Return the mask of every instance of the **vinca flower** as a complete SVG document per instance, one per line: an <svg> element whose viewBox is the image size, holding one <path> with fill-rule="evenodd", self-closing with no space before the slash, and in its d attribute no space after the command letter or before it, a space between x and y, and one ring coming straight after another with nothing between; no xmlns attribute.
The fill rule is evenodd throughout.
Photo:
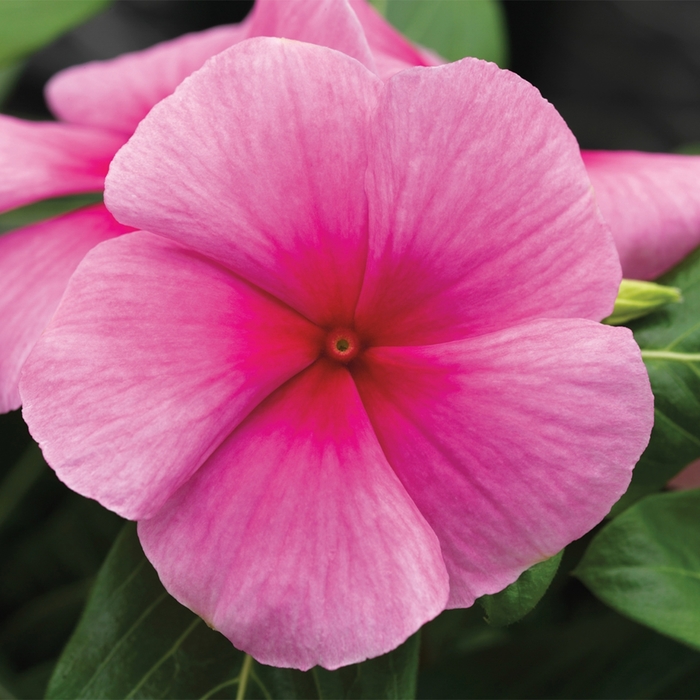
<svg viewBox="0 0 700 700"><path fill-rule="evenodd" d="M260 35L283 36L329 46L345 52L385 78L408 65L428 65L437 59L409 44L362 0L257 0L254 10L244 22L189 35L107 61L98 61L64 70L53 77L46 88L47 103L61 123L31 122L0 115L0 213L47 198L102 190L109 163L153 105L171 93L181 81L213 55L246 38ZM0 413L20 407L18 380L24 361L57 306L69 278L80 260L94 245L130 230L117 223L101 203L0 236Z"/></svg>
<svg viewBox="0 0 700 700"><path fill-rule="evenodd" d="M596 205L576 141L556 111L530 84L492 64L470 59L443 66L403 70L384 82L356 59L331 49L289 40L257 38L217 54L149 113L111 164L105 202L118 221L140 230L103 243L88 253L72 278L60 306L26 363L21 387L25 418L50 464L68 486L139 524L140 541L168 591L242 649L266 664L307 669L318 664L330 669L388 652L445 608L470 606L478 596L497 592L599 522L625 490L651 430L653 400L640 353L628 329L598 324L612 309L620 279L619 257Z"/></svg>

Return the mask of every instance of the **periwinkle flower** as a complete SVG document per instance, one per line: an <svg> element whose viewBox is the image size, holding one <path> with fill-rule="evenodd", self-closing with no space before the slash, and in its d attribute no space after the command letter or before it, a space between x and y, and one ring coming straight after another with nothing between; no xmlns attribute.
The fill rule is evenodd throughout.
<svg viewBox="0 0 700 700"><path fill-rule="evenodd" d="M576 141L554 109L525 80L474 58L439 67L408 69L383 82L359 62L331 49L280 39L250 39L218 55L152 110L116 157L107 178L106 203L119 221L142 230L99 244L81 263L56 314L27 361L21 388L26 419L50 464L69 487L138 522L142 545L169 592L257 660L278 666L335 668L389 651L446 607L463 607L512 583L524 569L552 555L599 522L625 490L651 430L653 401L643 362L629 330L598 324L611 310L621 276L609 231L598 213Z"/></svg>

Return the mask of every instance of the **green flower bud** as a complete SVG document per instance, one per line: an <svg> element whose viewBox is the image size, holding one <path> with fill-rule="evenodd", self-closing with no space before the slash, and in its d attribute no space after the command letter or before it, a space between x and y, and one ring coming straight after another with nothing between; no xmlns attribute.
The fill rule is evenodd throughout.
<svg viewBox="0 0 700 700"><path fill-rule="evenodd" d="M645 281L622 279L613 311L613 313L602 322L611 325L622 325L632 320L646 315L669 303L681 302L682 298L680 289Z"/></svg>

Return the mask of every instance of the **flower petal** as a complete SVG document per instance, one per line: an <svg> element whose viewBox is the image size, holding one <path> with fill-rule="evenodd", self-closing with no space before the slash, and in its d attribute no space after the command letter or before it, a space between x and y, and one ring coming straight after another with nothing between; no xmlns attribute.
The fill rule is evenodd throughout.
<svg viewBox="0 0 700 700"><path fill-rule="evenodd" d="M354 58L371 71L376 72L376 64L362 26L347 0L256 0L250 19L250 29L249 36L283 37L334 49Z"/></svg>
<svg viewBox="0 0 700 700"><path fill-rule="evenodd" d="M4 211L42 199L64 195L102 190L110 161L126 139L120 135L89 128L46 122L29 122L0 114L0 211Z"/></svg>
<svg viewBox="0 0 700 700"><path fill-rule="evenodd" d="M448 341L537 317L581 317L599 320L611 312L621 276L613 241L597 210L575 138L552 106L530 85L513 74L476 59L464 59L454 64L403 71L387 81L375 119L367 180L370 238L367 272L357 314L358 327L378 345L415 345Z"/></svg>
<svg viewBox="0 0 700 700"><path fill-rule="evenodd" d="M315 359L323 342L318 330L302 318L197 253L148 233L136 232L105 243L91 252L75 273L59 309L27 361L20 386L26 422L58 476L72 488L128 518L144 517L157 511L167 498L198 468L236 425L268 394Z"/></svg>
<svg viewBox="0 0 700 700"><path fill-rule="evenodd" d="M361 283L366 257L365 126L383 83L352 58L328 49L285 39L250 39L215 57L151 112L113 162L107 182L106 203L118 220L180 241L207 254L296 309L318 324L350 323Z"/></svg>
<svg viewBox="0 0 700 700"><path fill-rule="evenodd" d="M551 556L599 522L627 487L633 467L648 441L653 419L653 399L639 350L628 329L605 327L588 320L535 320L510 329L446 344L422 347L370 348L355 376L361 396L388 461L438 536L451 579L450 607L468 607L476 597L500 591L530 565Z"/></svg>
<svg viewBox="0 0 700 700"><path fill-rule="evenodd" d="M443 64L444 60L429 52L416 47L394 28L365 0L349 0L351 6L358 18L365 33L376 64L378 75L386 80L397 72L413 66L426 66Z"/></svg>
<svg viewBox="0 0 700 700"><path fill-rule="evenodd" d="M202 66L207 59L248 37L248 22L240 24L215 27L206 31L188 34L141 51L128 53L111 60L91 62L66 69L56 74L46 85L46 99L53 113L64 121L118 131L131 135L138 124L156 103L173 92L184 79Z"/></svg>
<svg viewBox="0 0 700 700"><path fill-rule="evenodd" d="M584 151L582 155L595 191L597 201L603 216L609 225L619 253L624 277L647 280L654 279L674 265L700 244L700 157L694 156L631 152L616 152Z"/></svg>
<svg viewBox="0 0 700 700"><path fill-rule="evenodd" d="M115 221L103 205L96 205L0 236L0 413L18 408L21 404L18 387L20 371L29 353L56 309L70 277L86 253L98 243L130 230Z"/></svg>
<svg viewBox="0 0 700 700"><path fill-rule="evenodd" d="M443 609L449 589L438 541L385 460L348 371L323 359L267 399L154 518L139 524L139 532L147 557L152 561L168 591L228 637L234 645L266 664L307 669L317 664L332 669L390 651Z"/></svg>

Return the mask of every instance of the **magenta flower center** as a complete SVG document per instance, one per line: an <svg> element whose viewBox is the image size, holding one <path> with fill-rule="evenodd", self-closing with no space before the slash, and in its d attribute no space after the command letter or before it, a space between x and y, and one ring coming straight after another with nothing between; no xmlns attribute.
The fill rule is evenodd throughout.
<svg viewBox="0 0 700 700"><path fill-rule="evenodd" d="M326 352L329 357L343 363L349 362L356 357L360 349L360 341L357 335L353 330L346 328L335 329L328 333L326 340L325 347Z"/></svg>

